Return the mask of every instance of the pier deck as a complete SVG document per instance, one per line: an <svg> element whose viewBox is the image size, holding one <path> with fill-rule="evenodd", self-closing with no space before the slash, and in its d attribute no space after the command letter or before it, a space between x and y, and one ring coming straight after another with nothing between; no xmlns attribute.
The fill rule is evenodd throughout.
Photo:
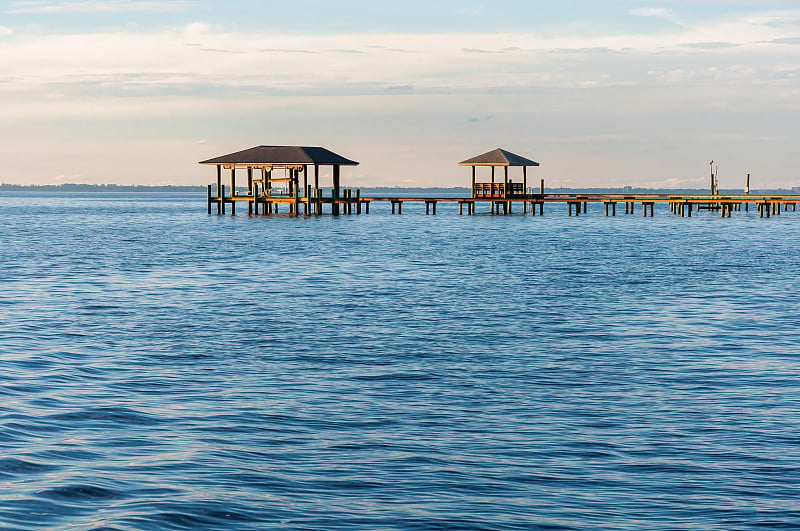
<svg viewBox="0 0 800 531"><path fill-rule="evenodd" d="M644 216L654 216L654 204L669 204L671 212L676 215L691 217L693 212L704 210L719 211L721 216L730 216L733 211L749 210L751 206L763 217L780 214L781 211L797 211L800 195L786 194L750 194L728 195L694 194L639 194L621 193L599 194L520 194L512 198L488 197L439 197L361 196L360 190L342 190L341 197L323 197L321 193L306 197L283 195L270 196L246 194L225 195L225 188L221 187L222 194L212 194L212 186L208 185L208 212L212 213L212 205L217 205L217 213L224 214L228 204L234 215L237 203L246 203L249 214L264 214L279 213L283 207L286 213L297 215L317 215L325 212L347 214L369 213L370 204L376 202L391 203L393 214L402 214L403 203L425 203L426 213L436 215L438 203L458 203L460 214L476 214L479 207L488 207L489 214L509 214L515 211L543 215L545 211L545 205L566 205L568 214L577 216L587 213L587 204L592 203L603 203L605 216L617 216L617 204L622 204L621 213L632 215L639 209Z"/></svg>

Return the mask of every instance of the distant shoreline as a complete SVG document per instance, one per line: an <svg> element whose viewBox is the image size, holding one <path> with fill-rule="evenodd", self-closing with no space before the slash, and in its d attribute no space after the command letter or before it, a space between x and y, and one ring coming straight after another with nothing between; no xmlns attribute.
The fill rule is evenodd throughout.
<svg viewBox="0 0 800 531"><path fill-rule="evenodd" d="M50 192L83 193L206 193L206 185L136 185L90 184L28 185L0 183L0 192ZM545 192L551 194L593 193L603 193L708 194L708 189L686 188L662 188L616 187L600 188L590 187L584 188L548 187ZM469 196L470 187L393 187L349 187L360 189L362 196L382 195L397 196L412 194L435 194L445 196ZM789 189L752 189L751 194L800 194L800 189L795 188ZM721 189L720 195L738 195L744 192L740 189ZM243 192L246 188L240 188Z"/></svg>

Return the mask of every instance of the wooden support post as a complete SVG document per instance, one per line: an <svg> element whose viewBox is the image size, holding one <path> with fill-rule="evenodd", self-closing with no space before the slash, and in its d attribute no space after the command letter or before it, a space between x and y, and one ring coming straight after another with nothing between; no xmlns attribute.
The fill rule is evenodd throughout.
<svg viewBox="0 0 800 531"><path fill-rule="evenodd" d="M257 215L259 214L259 196L258 191L259 187L258 182L254 182L253 194L254 210L254 214Z"/></svg>
<svg viewBox="0 0 800 531"><path fill-rule="evenodd" d="M255 195L253 191L253 171L252 167L247 167L248 191L248 196L255 198ZM253 201L248 199L248 214L251 215L253 214Z"/></svg>
<svg viewBox="0 0 800 531"><path fill-rule="evenodd" d="M346 201L347 201L346 205L347 213L348 215L352 215L353 211L352 210L352 189L347 188L349 189L346 189Z"/></svg>
<svg viewBox="0 0 800 531"><path fill-rule="evenodd" d="M333 177L332 200L332 215L339 215L339 206L338 201L339 197L340 177L340 165L333 165Z"/></svg>
<svg viewBox="0 0 800 531"><path fill-rule="evenodd" d="M308 168L307 164L302 166L303 180L303 189L302 187L304 197L308 199L307 189L308 191Z"/></svg>
<svg viewBox="0 0 800 531"><path fill-rule="evenodd" d="M221 184L220 188L220 192L219 203L221 206L221 214L224 215L225 213L225 199L224 195L225 191L225 186Z"/></svg>
<svg viewBox="0 0 800 531"><path fill-rule="evenodd" d="M544 196L545 192L545 180L542 178L540 181L540 195Z"/></svg>
<svg viewBox="0 0 800 531"><path fill-rule="evenodd" d="M299 178L300 168L292 170L293 177L291 183L292 187L293 199L292 212L294 216L298 216L299 212L300 196L301 194Z"/></svg>
<svg viewBox="0 0 800 531"><path fill-rule="evenodd" d="M527 181L527 166L523 166L523 191L524 199L527 199L528 192ZM523 214L527 213L527 207L528 205L527 201L523 200Z"/></svg>
<svg viewBox="0 0 800 531"><path fill-rule="evenodd" d="M207 186L207 200L208 214L210 215L212 211L212 199L211 201L212 193L212 185L210 184L208 185Z"/></svg>
<svg viewBox="0 0 800 531"><path fill-rule="evenodd" d="M503 198L509 198L510 195L509 190L509 181L508 172L509 168L508 166L504 166L504 179L503 194Z"/></svg>
<svg viewBox="0 0 800 531"><path fill-rule="evenodd" d="M236 170L235 166L231 166L230 181L230 195L232 198L235 194L236 196L235 178Z"/></svg>
<svg viewBox="0 0 800 531"><path fill-rule="evenodd" d="M471 197L474 198L476 197L476 168L477 167L473 166L471 167L472 171L472 193Z"/></svg>
<svg viewBox="0 0 800 531"><path fill-rule="evenodd" d="M217 164L216 169L216 191L217 195L221 200L222 193L221 194L222 184L222 166ZM221 201L218 201L217 206L218 214L221 214Z"/></svg>

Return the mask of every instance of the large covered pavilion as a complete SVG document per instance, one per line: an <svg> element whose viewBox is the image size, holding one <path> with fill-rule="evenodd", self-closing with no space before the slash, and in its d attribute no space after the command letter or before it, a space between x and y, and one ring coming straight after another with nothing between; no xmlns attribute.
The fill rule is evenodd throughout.
<svg viewBox="0 0 800 531"><path fill-rule="evenodd" d="M230 203L235 212L235 201L247 201L250 214L254 208L258 214L258 204L263 204L265 213L269 213L280 204L288 204L291 213L298 214L300 203L304 204L307 211L311 205L317 213L321 213L322 202L331 202L333 214L338 214L341 195L340 176L340 166L355 166L360 164L322 147L284 146L259 146L203 161L199 164L216 166L216 196L211 196L211 186L209 185L208 207L210 212L212 203L217 202L218 213L224 213L224 203ZM331 198L323 198L319 182L320 166L332 166ZM247 173L247 195L236 194L236 169L245 169ZM230 192L226 198L222 177L223 169L230 170ZM309 184L309 166L313 166L313 184ZM303 182L302 189L300 185L301 174Z"/></svg>

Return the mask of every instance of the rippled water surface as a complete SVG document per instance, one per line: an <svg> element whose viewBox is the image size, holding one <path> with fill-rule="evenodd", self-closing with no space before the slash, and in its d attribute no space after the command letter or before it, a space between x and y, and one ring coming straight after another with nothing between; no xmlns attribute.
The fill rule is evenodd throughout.
<svg viewBox="0 0 800 531"><path fill-rule="evenodd" d="M203 196L26 194L4 193L0 203L0 528L17 529L692 529L800 528L800 250L800 212L764 219L742 212L723 220L709 213L676 219L662 206L653 219L633 216L604 217L599 206L579 218L566 216L566 207L549 207L545 216L458 216L455 206L439 206L439 216L424 216L424 207L406 205L401 217L376 203L370 215L312 218L207 216Z"/></svg>

